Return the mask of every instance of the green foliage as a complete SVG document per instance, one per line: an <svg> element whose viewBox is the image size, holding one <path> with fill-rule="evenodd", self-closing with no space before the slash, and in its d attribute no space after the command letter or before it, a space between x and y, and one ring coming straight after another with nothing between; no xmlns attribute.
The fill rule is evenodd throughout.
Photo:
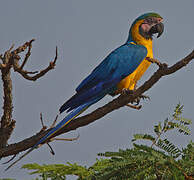
<svg viewBox="0 0 194 180"><path fill-rule="evenodd" d="M89 168L81 166L74 164L67 163L67 165L58 164L54 165L48 165L28 164L22 167L31 170L35 170L30 174L40 174L40 179L45 180L50 179L52 180L65 179L67 175L76 175L79 180L83 179L88 180L118 180L122 179L129 180L139 180L143 179L152 180L164 180L175 179L179 180L186 179L190 178L190 179L194 178L194 143L191 141L184 149L180 150L177 146L170 142L166 136L168 131L177 129L179 133L183 133L185 135L189 135L190 133L189 125L191 125L191 120L182 117L183 106L178 104L170 118L165 119L163 123L159 122L158 124L154 126L154 135L146 134L135 134L132 141L142 140L147 142L152 144L148 145L134 143L133 148L124 150L121 149L117 152L108 152L97 154L101 158L96 160L96 162Z"/></svg>
<svg viewBox="0 0 194 180"><path fill-rule="evenodd" d="M188 127L190 124L191 126L192 121L189 119L182 117L183 108L183 104L182 106L180 103L178 104L177 105L172 116L173 118L173 119L170 123L169 122L170 127L174 128L175 126L179 131L180 133L184 133L185 135L189 135L191 132L189 128ZM175 121L176 121L178 122L173 122L174 119Z"/></svg>
<svg viewBox="0 0 194 180"><path fill-rule="evenodd" d="M85 177L89 176L92 174L86 167L80 166L75 163L76 164L67 163L67 165L59 164L43 165L39 165L35 163L33 164L27 164L22 167L31 170L37 170L29 174L41 174L41 178L44 180L50 178L53 180L61 180L66 179L66 175L76 175L80 177L82 179Z"/></svg>

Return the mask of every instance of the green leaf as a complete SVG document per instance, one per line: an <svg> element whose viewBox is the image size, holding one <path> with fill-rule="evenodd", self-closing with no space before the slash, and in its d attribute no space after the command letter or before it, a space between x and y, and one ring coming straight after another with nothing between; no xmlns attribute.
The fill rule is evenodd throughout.
<svg viewBox="0 0 194 180"><path fill-rule="evenodd" d="M163 139L159 139L157 142L157 144L156 144L159 148L163 150L171 156L174 156L172 157L176 158L180 156L182 151L167 139L161 140Z"/></svg>
<svg viewBox="0 0 194 180"><path fill-rule="evenodd" d="M133 141L131 142L138 140L149 140L153 142L155 141L155 139L152 135L146 134L135 134L133 137L135 138L131 140Z"/></svg>

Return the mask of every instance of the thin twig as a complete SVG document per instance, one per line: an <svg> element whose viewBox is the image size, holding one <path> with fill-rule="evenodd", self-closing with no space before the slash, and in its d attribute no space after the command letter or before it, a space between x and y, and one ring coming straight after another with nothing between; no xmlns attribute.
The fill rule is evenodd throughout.
<svg viewBox="0 0 194 180"><path fill-rule="evenodd" d="M47 144L50 149L50 153L53 155L55 155L55 153L53 149L49 143L47 143Z"/></svg>
<svg viewBox="0 0 194 180"><path fill-rule="evenodd" d="M18 155L16 154L14 155L7 161L1 164L6 164L10 162L15 159L15 157Z"/></svg>
<svg viewBox="0 0 194 180"><path fill-rule="evenodd" d="M50 127L51 128L53 128L56 124L58 118L58 114Z"/></svg>
<svg viewBox="0 0 194 180"><path fill-rule="evenodd" d="M43 116L42 118L42 113L40 113L40 119L42 127L44 127Z"/></svg>
<svg viewBox="0 0 194 180"><path fill-rule="evenodd" d="M40 113L40 119L42 127L41 131L43 131L47 129L47 126L44 125L42 113Z"/></svg>
<svg viewBox="0 0 194 180"><path fill-rule="evenodd" d="M78 136L74 138L52 138L51 141L57 140L62 141L74 141L79 139L80 135L78 133Z"/></svg>
<svg viewBox="0 0 194 180"><path fill-rule="evenodd" d="M56 45L56 55L54 60L53 62L55 65L58 57L58 49Z"/></svg>
<svg viewBox="0 0 194 180"><path fill-rule="evenodd" d="M23 69L23 68L26 63L28 59L31 54L32 42L36 40L35 39L31 39L33 40L29 41L28 46L28 52L26 53L25 58L20 68Z"/></svg>
<svg viewBox="0 0 194 180"><path fill-rule="evenodd" d="M34 74L38 73L38 71L26 71L26 74Z"/></svg>

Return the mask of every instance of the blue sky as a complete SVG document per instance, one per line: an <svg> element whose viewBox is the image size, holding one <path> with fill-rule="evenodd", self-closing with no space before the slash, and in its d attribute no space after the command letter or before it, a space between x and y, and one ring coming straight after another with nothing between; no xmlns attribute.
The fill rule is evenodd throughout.
<svg viewBox="0 0 194 180"><path fill-rule="evenodd" d="M13 118L17 121L15 129L9 143L17 142L29 137L39 131L41 127L39 115L42 111L45 124L50 125L63 102L73 95L76 87L88 74L95 66L101 62L106 55L126 41L128 35L128 31L133 20L140 15L147 12L157 12L164 18L165 30L162 36L158 39L154 39L154 56L161 61L171 65L185 56L193 50L194 40L194 25L193 21L194 13L193 9L194 5L194 0L160 1L153 0L141 1L123 0L119 1L113 0L100 0L96 1L88 0L75 1L62 0L32 1L20 0L14 1L9 0L1 2L0 11L0 20L1 24L0 33L0 53L4 52L14 43L16 47L33 38L37 40L33 43L32 54L25 68L32 71L38 70L47 66L50 60L54 58L56 44L59 49L59 57L57 63L56 69L51 72L36 82L30 82L24 79L17 73L12 72L13 84L13 93L14 107ZM56 153L55 157L51 155L47 146L43 146L39 149L34 151L6 173L2 170L5 168L2 164L0 170L0 178L32 179L35 176L29 176L26 170L19 169L23 164L30 163L56 163L77 162L83 165L90 165L95 161L97 152L117 150L123 148L131 147L131 140L134 133L152 132L153 125L164 119L170 114L177 103L180 102L185 105L185 116L192 119L194 117L193 106L193 92L194 88L193 81L194 74L193 61L187 67L172 75L163 78L151 89L145 93L151 97L151 101L142 101L143 107L140 111L138 111L124 107L109 114L100 120L87 126L61 136L64 137L74 137L80 134L79 140L72 142L53 142L52 145ZM170 139L174 140L175 143L184 145L194 137L192 136L185 138L176 134L171 134ZM157 69L157 65L152 65L138 84L141 85ZM111 97L107 97L97 104L90 108L87 112L95 109L111 100ZM0 161L5 162L7 158ZM0 102L2 104L2 98Z"/></svg>

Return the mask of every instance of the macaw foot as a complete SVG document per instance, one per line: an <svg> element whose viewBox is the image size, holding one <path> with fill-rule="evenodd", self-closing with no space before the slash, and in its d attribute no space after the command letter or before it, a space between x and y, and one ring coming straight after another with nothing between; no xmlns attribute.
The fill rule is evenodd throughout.
<svg viewBox="0 0 194 180"><path fill-rule="evenodd" d="M136 98L134 102L137 104L135 105L139 105L141 99L146 100L146 99L150 100L150 97L142 94L141 96L140 94L140 96Z"/></svg>
<svg viewBox="0 0 194 180"><path fill-rule="evenodd" d="M141 95L138 97L132 102L130 102L130 104L125 105L131 108L136 109L138 110L142 108L142 105L139 105L139 104L141 100L141 99L146 100L146 99L150 100L150 97L142 94L143 95ZM122 89L122 90L121 94L124 95L128 95L133 94L135 90L131 90L127 88L126 88ZM132 103L137 103L135 105Z"/></svg>

